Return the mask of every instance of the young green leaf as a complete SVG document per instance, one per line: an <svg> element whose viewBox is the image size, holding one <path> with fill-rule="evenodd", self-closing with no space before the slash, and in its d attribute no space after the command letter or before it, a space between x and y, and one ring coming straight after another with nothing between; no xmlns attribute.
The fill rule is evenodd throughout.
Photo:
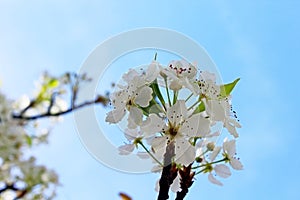
<svg viewBox="0 0 300 200"><path fill-rule="evenodd" d="M49 93L50 90L55 88L59 86L59 80L55 78L50 78L52 79L47 80L47 82L43 84L38 95L36 99L36 102L37 104L43 101L47 101L50 100L51 96L51 93Z"/></svg>
<svg viewBox="0 0 300 200"><path fill-rule="evenodd" d="M49 80L48 85L49 88L54 88L58 86L59 85L59 81L57 79L53 78Z"/></svg>
<svg viewBox="0 0 300 200"><path fill-rule="evenodd" d="M237 78L237 79L230 83L223 85L222 85L220 89L221 89L221 97L225 97L229 96L233 89L240 79L241 78Z"/></svg>
<svg viewBox="0 0 300 200"><path fill-rule="evenodd" d="M28 145L30 148L32 145L32 138L30 136L26 135L25 134L25 138Z"/></svg>
<svg viewBox="0 0 300 200"><path fill-rule="evenodd" d="M150 85L153 91L160 101L165 108L165 102L163 97L161 93L158 85L157 80L154 80L156 81L152 81L154 82Z"/></svg>
<svg viewBox="0 0 300 200"><path fill-rule="evenodd" d="M201 100L201 102L197 107L193 113L194 114L199 113L205 111L205 106L203 102Z"/></svg>

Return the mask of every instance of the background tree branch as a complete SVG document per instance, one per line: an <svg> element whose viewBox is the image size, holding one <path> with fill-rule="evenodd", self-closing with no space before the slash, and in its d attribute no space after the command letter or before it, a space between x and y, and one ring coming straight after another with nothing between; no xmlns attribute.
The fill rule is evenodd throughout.
<svg viewBox="0 0 300 200"><path fill-rule="evenodd" d="M35 104L29 104L32 106L27 107L18 114L14 113L12 115L13 118L16 119L20 119L29 121L48 117L55 117L67 114L81 108L94 104L101 104L104 106L106 106L108 102L108 100L106 97L102 96L98 96L95 100L86 101L78 105L75 105L71 107L64 111L53 113L51 111L51 107L54 105L52 104L51 103L47 109L47 112L44 113L31 116L26 116L25 114L28 109L34 105Z"/></svg>

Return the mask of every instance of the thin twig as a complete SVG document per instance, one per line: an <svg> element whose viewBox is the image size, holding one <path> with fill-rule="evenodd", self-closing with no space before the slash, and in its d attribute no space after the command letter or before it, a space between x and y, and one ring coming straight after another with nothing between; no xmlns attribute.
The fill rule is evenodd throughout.
<svg viewBox="0 0 300 200"><path fill-rule="evenodd" d="M49 105L47 110L49 110L46 112L50 113L53 106L55 102L56 95L58 95L57 91L56 93L55 91L51 96L50 103L50 105ZM24 115L24 112L23 113Z"/></svg>
<svg viewBox="0 0 300 200"><path fill-rule="evenodd" d="M22 110L20 114L13 114L12 116L14 119L18 119L27 120L27 121L39 119L49 117L55 117L59 116L64 115L71 112L86 106L93 104L100 103L104 105L106 105L106 99L103 97L99 96L94 100L87 101L80 104L76 106L68 108L67 110L59 112L53 113L52 114L49 110L45 113L40 114L31 116L25 116L24 113ZM28 108L27 109L28 111Z"/></svg>

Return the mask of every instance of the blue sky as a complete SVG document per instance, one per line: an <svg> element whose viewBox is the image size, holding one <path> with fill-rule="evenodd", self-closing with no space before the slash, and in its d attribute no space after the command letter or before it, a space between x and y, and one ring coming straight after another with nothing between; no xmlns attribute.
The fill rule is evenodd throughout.
<svg viewBox="0 0 300 200"><path fill-rule="evenodd" d="M100 1L42 1L10 1L0 0L0 69L1 91L13 99L25 94L30 94L34 86L33 81L37 79L40 73L45 70L58 75L66 71L77 71L92 50L100 43L109 37L124 31L142 27L158 27L176 30L194 39L206 49L218 67L225 83L241 76L241 80L233 93L235 109L243 126L238 143L238 150L245 167L244 171L234 172L232 177L224 181L224 186L220 187L210 184L205 176L197 178L187 199L285 199L300 199L299 188L300 183L298 172L300 161L297 147L300 136L297 126L299 122L298 81L300 49L300 18L298 10L300 2L295 0L229 1ZM68 115L64 121L55 128L50 139L50 144L36 149L40 163L45 163L59 173L63 185L59 190L58 199L74 200L81 199L118 199L118 191L125 191L135 199L155 199L154 185L159 175L153 174L138 175L121 173L110 169L100 164L85 150L78 137L72 117Z"/></svg>

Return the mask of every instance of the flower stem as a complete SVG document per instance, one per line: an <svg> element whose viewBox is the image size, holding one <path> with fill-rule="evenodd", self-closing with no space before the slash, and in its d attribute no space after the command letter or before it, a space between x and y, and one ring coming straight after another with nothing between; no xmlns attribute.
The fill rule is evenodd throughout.
<svg viewBox="0 0 300 200"><path fill-rule="evenodd" d="M167 82L167 78L164 78L165 84L167 95L169 106L173 105L171 103L169 91Z"/></svg>
<svg viewBox="0 0 300 200"><path fill-rule="evenodd" d="M139 143L144 149L152 158L153 159L162 167L164 167L164 165L159 161L157 159L145 146L141 141L138 141L138 145Z"/></svg>
<svg viewBox="0 0 300 200"><path fill-rule="evenodd" d="M227 158L223 158L223 159L216 161L210 163L210 164L214 164L219 163L225 161L227 161Z"/></svg>
<svg viewBox="0 0 300 200"><path fill-rule="evenodd" d="M190 110L200 102L199 100L197 101L193 104L193 105L188 108L188 112Z"/></svg>
<svg viewBox="0 0 300 200"><path fill-rule="evenodd" d="M210 165L218 163L225 161L227 161L227 158L223 158L223 159L209 163L204 164L197 166L196 166L191 169L196 169L202 167L207 167L205 166Z"/></svg>
<svg viewBox="0 0 300 200"><path fill-rule="evenodd" d="M163 106L164 110L166 110L165 102L163 97L160 91L160 89L157 82L157 78L151 85L151 87L157 97L160 101L162 106Z"/></svg>
<svg viewBox="0 0 300 200"><path fill-rule="evenodd" d="M178 91L173 91L173 105L176 103L178 95Z"/></svg>
<svg viewBox="0 0 300 200"><path fill-rule="evenodd" d="M205 151L198 156L196 157L199 158L202 156L203 156L208 152L210 151L208 150Z"/></svg>
<svg viewBox="0 0 300 200"><path fill-rule="evenodd" d="M186 103L193 95L193 93L191 93L185 100Z"/></svg>

